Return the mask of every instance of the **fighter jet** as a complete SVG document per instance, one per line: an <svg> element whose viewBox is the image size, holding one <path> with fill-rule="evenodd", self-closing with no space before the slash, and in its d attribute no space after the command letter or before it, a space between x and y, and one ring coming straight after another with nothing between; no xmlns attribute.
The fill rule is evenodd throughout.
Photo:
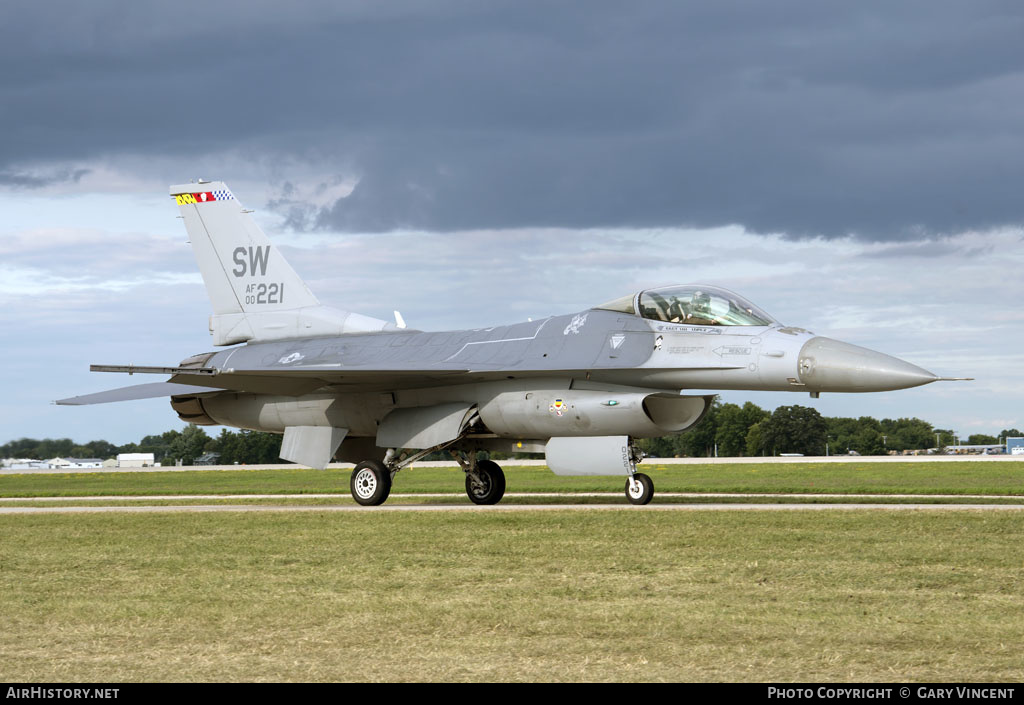
<svg viewBox="0 0 1024 705"><path fill-rule="evenodd" d="M167 396L181 420L200 425L220 425L283 434L281 458L320 470L334 459L356 463L349 482L353 498L361 505L379 505L387 499L396 472L435 451L449 451L465 472L465 490L474 504L495 504L503 497L507 481L496 462L477 459L479 451L543 453L551 470L560 475L625 475L625 496L633 504L648 504L655 493L650 477L636 470L643 457L634 440L684 432L702 420L715 395L687 394L685 390L737 390L821 392L877 392L909 388L945 379L901 359L782 324L740 295L712 285L686 285L647 289L579 312L515 324L468 330L425 332L406 328L399 315L394 323L322 305L223 182L200 181L171 187L213 308L208 327L219 352L203 352L172 366L92 365L92 371L169 375L167 380L62 400L57 404L78 405Z"/></svg>

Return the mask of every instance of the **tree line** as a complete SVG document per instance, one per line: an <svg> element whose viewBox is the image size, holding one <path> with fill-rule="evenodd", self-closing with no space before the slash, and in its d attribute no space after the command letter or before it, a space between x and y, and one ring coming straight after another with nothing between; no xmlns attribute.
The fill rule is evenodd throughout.
<svg viewBox="0 0 1024 705"><path fill-rule="evenodd" d="M200 426L190 425L181 430L171 430L158 435L148 435L138 442L118 446L103 440L77 444L70 439L39 439L23 438L0 446L0 457L45 459L63 457L111 459L122 453L153 453L155 461L167 465L173 465L180 461L185 465L192 465L196 459L207 453L219 453L218 464L247 464L278 463L282 437L277 434L244 430L232 431L223 428L218 436L212 437Z"/></svg>
<svg viewBox="0 0 1024 705"><path fill-rule="evenodd" d="M884 455L891 451L920 450L953 446L957 440L953 430L935 428L926 421L916 418L884 419L880 421L872 417L824 417L815 409L798 405L778 407L774 412L767 411L750 402L743 404L721 403L716 399L702 420L691 430L681 435L642 440L640 444L647 453L661 457L710 457L714 455L732 457L770 456L785 453L800 453L806 455L847 454L852 451L862 455ZM1003 429L998 436L975 434L958 440L963 445L997 444L999 438L1024 436L1019 429Z"/></svg>
<svg viewBox="0 0 1024 705"><path fill-rule="evenodd" d="M716 455L726 457L770 456L785 453L800 453L807 455L846 454L852 451L862 455L882 455L890 451L921 450L954 445L956 441L953 430L935 428L927 422L916 418L891 419L824 417L815 409L798 405L778 407L773 413L748 402L741 406L716 400L694 428L682 434L639 441L642 449L654 457L710 457ZM249 464L278 463L282 436L271 433L223 429L213 438L201 427L190 425L181 430L171 430L120 446L101 440L78 444L70 439L40 439L23 438L0 445L0 458L25 458L44 459L63 457L110 459L121 453L153 453L157 462L170 466L180 461L187 466L206 453L219 453L218 464ZM1024 437L1019 429L1004 429L996 436L973 434L959 442L968 445L995 444L999 438ZM496 459L508 455L493 453Z"/></svg>

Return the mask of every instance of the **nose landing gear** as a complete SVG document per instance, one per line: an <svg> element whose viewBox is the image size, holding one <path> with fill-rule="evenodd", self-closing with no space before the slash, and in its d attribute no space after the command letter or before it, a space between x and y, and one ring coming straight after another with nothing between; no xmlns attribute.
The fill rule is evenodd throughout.
<svg viewBox="0 0 1024 705"><path fill-rule="evenodd" d="M626 481L625 490L626 498L631 504L638 505L647 505L651 500L654 493L654 488L652 480L646 474L634 472Z"/></svg>
<svg viewBox="0 0 1024 705"><path fill-rule="evenodd" d="M644 453L634 445L630 445L629 452L629 474L625 487L625 494L628 501L635 505L647 505L653 497L654 491L653 481L645 474L636 472L636 465L644 458Z"/></svg>

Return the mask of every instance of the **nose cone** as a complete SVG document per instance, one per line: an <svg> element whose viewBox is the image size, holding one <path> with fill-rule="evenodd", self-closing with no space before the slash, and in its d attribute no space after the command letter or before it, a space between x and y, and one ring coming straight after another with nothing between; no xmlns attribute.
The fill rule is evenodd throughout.
<svg viewBox="0 0 1024 705"><path fill-rule="evenodd" d="M806 385L809 391L838 392L869 392L888 391L915 387L935 381L940 378L928 371L897 358L865 348L823 337L816 337L809 340L800 350L798 366L800 381Z"/></svg>

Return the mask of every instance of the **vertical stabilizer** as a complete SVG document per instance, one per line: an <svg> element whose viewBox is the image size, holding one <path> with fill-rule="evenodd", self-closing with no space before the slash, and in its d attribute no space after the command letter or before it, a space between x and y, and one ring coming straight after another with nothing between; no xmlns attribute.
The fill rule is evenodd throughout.
<svg viewBox="0 0 1024 705"><path fill-rule="evenodd" d="M316 298L222 181L173 186L170 193L176 199L201 271L215 314L284 310L320 305Z"/></svg>
<svg viewBox="0 0 1024 705"><path fill-rule="evenodd" d="M170 195L175 199L184 222L213 308L210 329L218 346L244 342L374 331L393 326L387 322L323 306L223 182L201 182L171 186Z"/></svg>

